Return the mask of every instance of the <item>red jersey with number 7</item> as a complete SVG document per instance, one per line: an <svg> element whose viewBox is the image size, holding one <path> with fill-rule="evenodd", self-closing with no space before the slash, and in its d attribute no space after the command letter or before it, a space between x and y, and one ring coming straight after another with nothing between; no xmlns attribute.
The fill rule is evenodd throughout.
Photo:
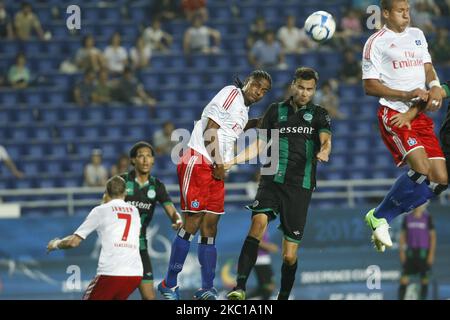
<svg viewBox="0 0 450 320"><path fill-rule="evenodd" d="M93 231L97 231L99 237L101 242L101 251L97 271L97 275L123 276L142 276L143 272L143 267L139 251L139 237L141 224L139 213L137 208L128 204L124 201L119 199L114 199L107 203L96 207L91 211L82 224L74 233L84 239Z"/></svg>

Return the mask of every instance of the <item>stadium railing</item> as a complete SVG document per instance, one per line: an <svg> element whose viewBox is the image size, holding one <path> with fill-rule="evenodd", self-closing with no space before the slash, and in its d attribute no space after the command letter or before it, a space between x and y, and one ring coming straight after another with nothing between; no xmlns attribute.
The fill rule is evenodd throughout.
<svg viewBox="0 0 450 320"><path fill-rule="evenodd" d="M0 202L9 203L15 203L19 204L21 208L66 208L69 215L73 215L76 207L94 206L99 204L101 198L104 191L103 187L73 187L69 188L51 188L29 189L0 190ZM383 197L395 180L393 179L362 179L360 180L354 180L318 181L316 192L313 193L313 199L345 199L348 207L353 208L357 205L357 198L363 198L367 199L372 198ZM227 183L226 186L227 193L226 198L226 203L249 201L253 200L246 193L247 183ZM179 198L177 195L179 191L178 185L174 184L167 184L166 188L169 193L174 195L172 198L175 203L179 203ZM450 193L448 190L439 198L440 204L445 204L448 200Z"/></svg>

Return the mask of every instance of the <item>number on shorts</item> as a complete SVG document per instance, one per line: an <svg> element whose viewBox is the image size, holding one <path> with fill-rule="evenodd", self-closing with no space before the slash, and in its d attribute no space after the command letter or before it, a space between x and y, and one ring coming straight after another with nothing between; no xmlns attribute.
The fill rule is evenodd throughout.
<svg viewBox="0 0 450 320"><path fill-rule="evenodd" d="M122 241L127 241L128 236L131 222L131 215L129 214L119 213L117 214L119 219L124 219L126 220L126 224L124 232L122 236Z"/></svg>

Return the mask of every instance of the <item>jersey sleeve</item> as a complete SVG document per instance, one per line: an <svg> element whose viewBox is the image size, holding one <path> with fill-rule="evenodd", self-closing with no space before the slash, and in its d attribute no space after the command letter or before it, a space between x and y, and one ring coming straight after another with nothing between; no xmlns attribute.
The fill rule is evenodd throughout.
<svg viewBox="0 0 450 320"><path fill-rule="evenodd" d="M264 113L260 123L258 125L258 138L262 139L267 142L268 141L270 141L270 130L275 128L274 127L274 112L275 106L278 104L271 104L266 110Z"/></svg>
<svg viewBox="0 0 450 320"><path fill-rule="evenodd" d="M100 217L98 213L97 208L95 208L91 210L91 211L84 221L81 225L74 233L84 239L86 239L89 235L90 234L97 229L100 223Z"/></svg>
<svg viewBox="0 0 450 320"><path fill-rule="evenodd" d="M237 88L232 86L227 86L220 91L211 101L204 111L204 115L214 121L220 126L224 126L225 122L229 117L230 115L229 111L232 105L235 101L237 96L238 96L239 92Z"/></svg>
<svg viewBox="0 0 450 320"><path fill-rule="evenodd" d="M156 179L156 198L159 203L164 206L164 205L173 204L172 200L165 187L165 186L160 180Z"/></svg>
<svg viewBox="0 0 450 320"><path fill-rule="evenodd" d="M318 118L317 124L317 128L316 129L319 134L322 132L326 132L330 134L331 134L331 119L327 110L323 108L321 108L320 114Z"/></svg>
<svg viewBox="0 0 450 320"><path fill-rule="evenodd" d="M361 63L362 68L362 79L380 79L381 75L382 51L380 47L380 41L374 40L370 38L369 39L364 46L362 64Z"/></svg>

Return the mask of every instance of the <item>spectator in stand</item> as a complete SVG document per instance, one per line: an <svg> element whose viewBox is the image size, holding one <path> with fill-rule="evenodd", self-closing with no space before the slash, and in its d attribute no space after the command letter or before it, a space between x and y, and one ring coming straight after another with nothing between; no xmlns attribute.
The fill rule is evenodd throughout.
<svg viewBox="0 0 450 320"><path fill-rule="evenodd" d="M169 52L171 45L173 41L173 37L168 33L161 29L161 21L158 19L154 19L151 25L144 30L143 35L145 43L150 47L152 51L157 52L161 52L165 53Z"/></svg>
<svg viewBox="0 0 450 320"><path fill-rule="evenodd" d="M0 1L0 39L12 39L14 38L13 25L12 20L6 9L3 1Z"/></svg>
<svg viewBox="0 0 450 320"><path fill-rule="evenodd" d="M84 169L84 186L95 187L104 187L107 181L108 177L108 171L102 163L102 151L99 149L93 149L91 153L91 158L90 163L87 164Z"/></svg>
<svg viewBox="0 0 450 320"><path fill-rule="evenodd" d="M340 80L346 84L359 84L361 77L361 66L360 61L355 58L355 52L351 49L346 49L344 52L344 60L343 65L339 73L340 77Z"/></svg>
<svg viewBox="0 0 450 320"><path fill-rule="evenodd" d="M115 75L121 74L124 70L128 63L128 56L127 51L121 44L121 35L117 32L111 37L110 45L105 48L104 52L104 56L106 60L108 70Z"/></svg>
<svg viewBox="0 0 450 320"><path fill-rule="evenodd" d="M422 1L417 1L411 4L411 25L415 27L420 28L423 32L427 33L431 33L435 31L435 27L433 23L432 19L435 15L439 15L439 7L435 6L433 0L426 0L428 1L420 0Z"/></svg>
<svg viewBox="0 0 450 320"><path fill-rule="evenodd" d="M181 5L183 9L186 18L189 22L193 22L193 21L196 16L200 17L203 23L204 23L209 20L208 19L208 9L206 8L206 4L207 0L182 0Z"/></svg>
<svg viewBox="0 0 450 320"><path fill-rule="evenodd" d="M153 144L155 148L157 155L170 155L173 147L179 142L175 141L171 141L171 135L175 128L174 124L170 121L166 121L163 125L163 128L155 132L153 136Z"/></svg>
<svg viewBox="0 0 450 320"><path fill-rule="evenodd" d="M346 115L342 113L339 109L339 98L336 92L333 88L332 82L337 84L337 80L333 79L325 81L322 85L321 89L317 91L315 98L318 104L327 110L331 118L336 119L345 119Z"/></svg>
<svg viewBox="0 0 450 320"><path fill-rule="evenodd" d="M281 44L285 53L288 54L298 54L306 52L317 47L318 44L312 40L308 37L303 29L296 27L296 23L295 16L289 15L287 18L285 26L281 27L278 31L277 37Z"/></svg>
<svg viewBox="0 0 450 320"><path fill-rule="evenodd" d="M15 64L10 67L8 73L8 81L11 86L16 89L22 89L27 87L31 79L31 75L29 70L26 65L26 58L23 53L19 53L16 57Z"/></svg>
<svg viewBox="0 0 450 320"><path fill-rule="evenodd" d="M21 10L16 13L14 21L15 31L17 38L21 40L29 40L32 34L33 29L37 33L38 37L42 40L44 39L44 32L41 26L40 21L36 14L33 13L32 7L28 2L23 2L21 6Z"/></svg>
<svg viewBox="0 0 450 320"><path fill-rule="evenodd" d="M179 4L178 0L160 0L156 1L153 1L153 4L150 9L152 19L156 18L164 21L169 20L167 21L173 20L181 16L181 8Z"/></svg>
<svg viewBox="0 0 450 320"><path fill-rule="evenodd" d="M130 160L127 154L126 153L122 153L119 157L116 164L115 164L111 167L110 174L111 177L125 173L130 171L131 170L130 165Z"/></svg>
<svg viewBox="0 0 450 320"><path fill-rule="evenodd" d="M264 40L258 40L253 46L249 54L249 62L253 65L255 69L269 69L271 68L286 69L287 67L284 61L284 53L280 43L275 39L275 35L273 31L269 30L266 33Z"/></svg>
<svg viewBox="0 0 450 320"><path fill-rule="evenodd" d="M144 39L142 36L138 37L136 41L135 46L130 49L130 57L133 70L139 70L144 69L148 67L150 63L150 59L152 54L152 49L145 43Z"/></svg>
<svg viewBox="0 0 450 320"><path fill-rule="evenodd" d="M221 38L220 32L218 30L205 26L200 16L195 16L192 22L192 26L187 29L184 35L183 44L185 54L198 53L208 54L215 53L219 52L219 49ZM210 38L213 38L215 45L211 46L210 42Z"/></svg>
<svg viewBox="0 0 450 320"><path fill-rule="evenodd" d="M77 84L74 89L74 99L77 104L82 107L88 105L92 102L92 96L95 89L95 74L92 70L88 70L84 73L83 80L78 83Z"/></svg>
<svg viewBox="0 0 450 320"><path fill-rule="evenodd" d="M92 93L92 102L96 103L97 104L109 103L111 100L112 89L111 86L109 79L108 71L106 69L102 69L98 74L98 80L94 87L94 89Z"/></svg>
<svg viewBox="0 0 450 320"><path fill-rule="evenodd" d="M24 173L17 169L16 165L10 157L6 149L1 144L0 147L0 162L4 162L6 166L16 178L21 179L24 177Z"/></svg>
<svg viewBox="0 0 450 320"><path fill-rule="evenodd" d="M359 12L355 9L350 9L342 19L340 25L341 32L341 36L345 38L358 36L362 34L363 30L362 26L361 19Z"/></svg>
<svg viewBox="0 0 450 320"><path fill-rule="evenodd" d="M88 35L83 38L82 44L83 42L83 47L78 49L75 59L77 67L83 71L90 69L97 72L102 68L106 66L106 62L100 49L95 47L95 40L92 35Z"/></svg>
<svg viewBox="0 0 450 320"><path fill-rule="evenodd" d="M434 63L442 65L450 66L450 45L448 36L448 32L446 28L438 28L435 40L429 46L431 50L433 61Z"/></svg>
<svg viewBox="0 0 450 320"><path fill-rule="evenodd" d="M252 48L255 43L259 40L263 40L266 33L268 29L266 27L266 22L264 17L257 17L254 22L251 26L250 28L250 32L246 40L246 44L248 49Z"/></svg>
<svg viewBox="0 0 450 320"><path fill-rule="evenodd" d="M113 89L113 100L121 102L131 104L139 106L147 105L151 108L155 107L156 101L151 95L146 92L143 86L134 76L132 70L127 66L123 72L122 77L114 82Z"/></svg>

